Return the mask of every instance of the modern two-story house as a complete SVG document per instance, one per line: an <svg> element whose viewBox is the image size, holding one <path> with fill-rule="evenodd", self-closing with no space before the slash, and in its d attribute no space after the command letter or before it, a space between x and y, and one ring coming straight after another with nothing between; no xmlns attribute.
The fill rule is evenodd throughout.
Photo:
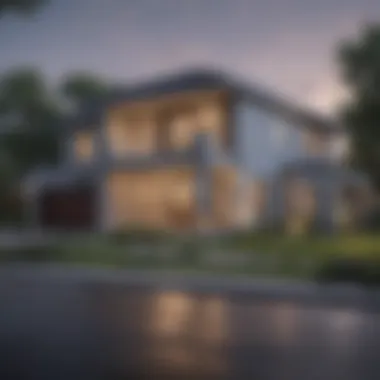
<svg viewBox="0 0 380 380"><path fill-rule="evenodd" d="M80 228L107 231L130 226L181 231L256 228L278 223L286 223L295 228L317 222L329 229L344 213L343 200L352 197L368 199L368 185L363 177L346 169L342 163L345 137L343 131L333 122L311 112L303 110L258 88L251 88L218 71L194 70L123 89L115 89L106 99L86 106L68 120L65 130L66 135L62 142L63 160L58 168L39 168L29 175L25 182L29 197L30 212L36 224L44 228Z"/></svg>

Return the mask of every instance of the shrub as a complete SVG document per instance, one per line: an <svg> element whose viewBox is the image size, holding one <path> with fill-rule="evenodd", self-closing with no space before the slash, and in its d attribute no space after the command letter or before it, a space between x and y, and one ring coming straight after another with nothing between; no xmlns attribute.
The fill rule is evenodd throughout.
<svg viewBox="0 0 380 380"><path fill-rule="evenodd" d="M316 280L320 282L335 283L353 283L368 286L380 286L380 259L358 258L338 258L326 261L317 271L316 276Z"/></svg>
<svg viewBox="0 0 380 380"><path fill-rule="evenodd" d="M379 232L380 230L380 206L377 206L370 212L364 220L363 225L363 229L370 232Z"/></svg>

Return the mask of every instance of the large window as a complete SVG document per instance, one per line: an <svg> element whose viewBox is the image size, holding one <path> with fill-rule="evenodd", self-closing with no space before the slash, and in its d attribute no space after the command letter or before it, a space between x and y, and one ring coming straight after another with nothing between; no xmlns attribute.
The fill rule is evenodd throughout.
<svg viewBox="0 0 380 380"><path fill-rule="evenodd" d="M206 130L210 129L213 130L214 128L218 128L222 123L222 116L221 112L220 107L217 106L213 104L209 105L206 105L201 107L198 111L198 121L202 129L206 129Z"/></svg>
<svg viewBox="0 0 380 380"><path fill-rule="evenodd" d="M180 149L189 147L192 143L194 139L195 131L196 127L195 122L196 122L195 118L190 115L186 114L184 115L179 115L173 118L171 122L170 129L170 137L171 145L175 148L180 148Z"/></svg>
<svg viewBox="0 0 380 380"><path fill-rule="evenodd" d="M200 107L197 113L197 123L199 130L199 132L203 132L208 134L220 145L224 144L226 140L225 128L222 111L220 106L216 104L212 103Z"/></svg>
<svg viewBox="0 0 380 380"><path fill-rule="evenodd" d="M107 126L107 132L108 148L113 155L121 155L125 153L127 142L127 136L125 127L122 123L115 120Z"/></svg>
<svg viewBox="0 0 380 380"><path fill-rule="evenodd" d="M108 141L108 146L112 155L119 156L123 156L132 153L150 153L154 148L154 125L150 120L141 118L140 119L134 118L129 119L125 117L124 119L116 120L109 124L107 129Z"/></svg>
<svg viewBox="0 0 380 380"><path fill-rule="evenodd" d="M188 147L193 143L195 136L199 133L206 133L210 135L219 142L221 142L223 138L223 133L222 116L220 108L212 104L207 104L201 106L197 109L174 116L170 122L170 137L171 145L175 148L184 148Z"/></svg>
<svg viewBox="0 0 380 380"><path fill-rule="evenodd" d="M178 176L178 178L174 178L171 184L171 201L178 207L188 208L192 203L194 192L194 181L186 176Z"/></svg>

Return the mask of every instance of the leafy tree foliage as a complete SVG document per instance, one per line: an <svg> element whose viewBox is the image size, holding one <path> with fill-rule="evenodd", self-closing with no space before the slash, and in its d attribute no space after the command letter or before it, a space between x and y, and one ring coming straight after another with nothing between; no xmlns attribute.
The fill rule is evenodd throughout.
<svg viewBox="0 0 380 380"><path fill-rule="evenodd" d="M107 93L108 89L108 84L97 76L93 74L80 72L70 74L62 84L60 90L63 96L75 107L79 107L83 104L93 101L103 96Z"/></svg>
<svg viewBox="0 0 380 380"><path fill-rule="evenodd" d="M351 99L344 109L343 116L344 122L348 129L351 138L352 148L352 164L368 173L376 188L380 191L380 24L373 24L366 27L356 39L343 43L339 52L339 57L344 80L350 91Z"/></svg>
<svg viewBox="0 0 380 380"><path fill-rule="evenodd" d="M43 75L35 69L24 68L5 73L0 79L0 214L4 215L10 213L10 199L17 200L18 180L35 167L42 165L47 166L58 164L60 151L59 144L63 130L66 111L63 105L65 101L70 103L74 108L78 108L83 102L92 101L106 93L106 87L105 82L94 75L78 74L69 75L58 88L50 88Z"/></svg>
<svg viewBox="0 0 380 380"><path fill-rule="evenodd" d="M12 12L14 12L24 14L29 14L34 11L41 6L47 3L47 1L45 0L0 0L0 16L5 13Z"/></svg>

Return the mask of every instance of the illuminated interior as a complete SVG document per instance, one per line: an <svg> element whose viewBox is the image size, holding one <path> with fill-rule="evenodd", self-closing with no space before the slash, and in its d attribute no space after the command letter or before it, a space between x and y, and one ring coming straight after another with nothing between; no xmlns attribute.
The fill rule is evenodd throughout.
<svg viewBox="0 0 380 380"><path fill-rule="evenodd" d="M95 153L95 149L94 136L92 132L77 132L74 136L74 154L75 158L79 161L90 161L93 157Z"/></svg>
<svg viewBox="0 0 380 380"><path fill-rule="evenodd" d="M172 169L132 172L115 172L110 175L107 182L108 207L110 226L121 228L129 226L140 226L163 229L184 229L193 228L196 222L195 217L195 182L194 173L189 169L183 168L178 170Z"/></svg>
<svg viewBox="0 0 380 380"><path fill-rule="evenodd" d="M113 108L109 111L107 118L107 138L111 152L116 155L122 155L139 152L148 154L161 149L167 149L181 150L191 146L196 135L201 132L207 132L217 140L220 145L224 145L228 137L227 128L227 101L226 94L219 91L194 92L177 95L164 96L151 100L136 102L129 102Z"/></svg>

